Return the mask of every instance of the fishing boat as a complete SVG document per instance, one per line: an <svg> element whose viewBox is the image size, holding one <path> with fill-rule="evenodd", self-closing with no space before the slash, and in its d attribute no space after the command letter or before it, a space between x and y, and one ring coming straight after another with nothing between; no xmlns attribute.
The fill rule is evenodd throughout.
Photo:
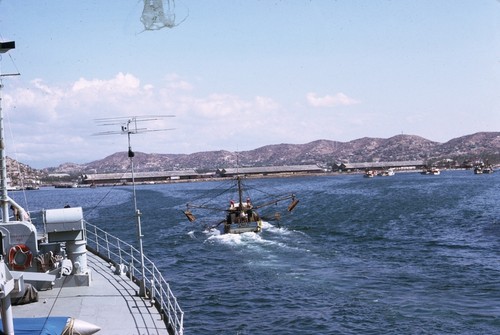
<svg viewBox="0 0 500 335"><path fill-rule="evenodd" d="M29 213L8 195L7 175L3 120L0 95L0 161L1 165L0 188L2 219L0 226L0 276L1 334L77 334L86 335L98 333L107 334L159 334L182 335L184 314L166 281L153 262L143 254L140 230L140 211L135 209L139 239L139 249L111 235L85 220L82 207L70 207L47 209L43 211L43 232L32 223ZM15 42L0 42L0 52L4 53L15 48ZM2 86L0 80L0 94Z"/></svg>
<svg viewBox="0 0 500 335"><path fill-rule="evenodd" d="M204 224L208 230L215 229L219 229L221 234L261 233L263 226L263 221L278 221L278 226L282 215L278 212L274 213L274 216L262 216L257 212L262 208L280 203L287 200L292 200L286 210L290 212L296 207L299 201L294 194L288 194L266 199L260 204L254 204L249 196L244 196L244 189L241 176L238 176L230 182L235 182L235 187L227 188L225 192L216 197L221 198L222 194L233 191L235 191L237 200L230 199L228 206L224 208L219 205L203 204L188 203L184 213L190 222L196 221L196 218L192 211L194 209L201 209L225 213L225 217L221 220L214 224Z"/></svg>

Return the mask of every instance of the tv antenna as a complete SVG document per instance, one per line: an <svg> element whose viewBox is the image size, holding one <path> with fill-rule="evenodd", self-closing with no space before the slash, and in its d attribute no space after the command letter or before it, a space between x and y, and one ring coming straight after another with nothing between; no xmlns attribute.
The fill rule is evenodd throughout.
<svg viewBox="0 0 500 335"><path fill-rule="evenodd" d="M133 157L135 156L131 146L131 135L134 134L173 130L173 128L155 129L150 129L139 126L142 124L148 122L158 121L165 118L174 117L174 115L147 115L143 116L118 117L112 118L104 118L94 119L99 126L119 126L120 130L113 130L96 133L93 135L127 135L128 143L128 156L130 159L132 185L133 187L133 195L134 207L137 229L137 236L139 245L139 249L141 261L141 265L142 279L140 283L139 295L145 297L146 293L145 289L146 285L143 245L143 237L140 218L142 214L138 208L137 204L136 187L134 173Z"/></svg>
<svg viewBox="0 0 500 335"><path fill-rule="evenodd" d="M138 126L142 123L161 120L161 119L170 117L174 117L174 115L152 115L150 116L135 116L127 117L105 118L101 118L95 120L99 126L120 126L122 130L118 130L106 131L93 134L96 135L114 135L118 134L125 135L126 133L128 140L128 154L129 158L134 158L134 153L131 148L131 139L130 135L135 134L150 132L165 131L172 130L175 128L154 129L150 129L143 127Z"/></svg>

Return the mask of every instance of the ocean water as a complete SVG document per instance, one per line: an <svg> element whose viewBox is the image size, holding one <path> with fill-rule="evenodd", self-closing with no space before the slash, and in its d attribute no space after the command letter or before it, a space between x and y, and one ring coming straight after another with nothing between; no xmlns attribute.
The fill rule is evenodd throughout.
<svg viewBox="0 0 500 335"><path fill-rule="evenodd" d="M280 226L275 222L266 223L262 234L223 235L205 231L201 225L188 222L181 211L187 202L217 193L219 182L203 182L137 186L138 207L141 211L145 253L154 260L165 276L185 313L185 334L500 334L500 171L490 175L475 175L470 171L444 171L438 176L426 176L415 173L403 173L390 177L364 178L360 175L306 177L246 180L253 190L295 192L301 202L289 216L284 213ZM92 189L44 189L10 195L32 212L36 224L41 224L40 209L70 205L83 207L86 220L133 244L137 240L131 187L117 186ZM199 218L218 221L222 218L207 215Z"/></svg>

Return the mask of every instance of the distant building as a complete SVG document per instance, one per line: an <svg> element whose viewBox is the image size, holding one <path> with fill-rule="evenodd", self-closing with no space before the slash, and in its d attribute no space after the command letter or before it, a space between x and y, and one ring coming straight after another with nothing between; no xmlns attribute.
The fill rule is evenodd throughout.
<svg viewBox="0 0 500 335"><path fill-rule="evenodd" d="M321 173L325 172L324 169L316 165L295 165L291 166L283 166L261 167L253 167L231 168L224 168L216 170L216 175L222 177L229 177L239 175L260 175L265 176L274 175L293 174L316 173Z"/></svg>
<svg viewBox="0 0 500 335"><path fill-rule="evenodd" d="M351 163L342 163L333 165L332 170L336 172L352 172L363 171L368 169L373 170L381 170L391 168L402 171L405 170L416 170L423 169L426 165L424 161L392 161L390 162L373 162Z"/></svg>
<svg viewBox="0 0 500 335"><path fill-rule="evenodd" d="M66 178L70 177L70 174L66 173L53 173L48 175L49 178Z"/></svg>
<svg viewBox="0 0 500 335"><path fill-rule="evenodd" d="M175 180L200 178L202 176L194 170L181 170L177 171L146 172L134 172L134 180L139 183L152 182L156 182L160 183ZM117 173L95 174L83 174L81 177L82 184L99 185L103 184L132 183L132 174L128 172L126 173Z"/></svg>
<svg viewBox="0 0 500 335"><path fill-rule="evenodd" d="M325 173L324 169L316 165L295 165L293 166L254 167L234 168L224 168L218 169L214 172L200 173L193 169L174 171L148 172L138 172L134 173L134 180L138 183L161 183L173 181L178 181L200 179L206 179L220 177L232 177L237 175L252 176L261 176L306 174L321 173ZM128 172L126 173L87 174L81 175L81 183L89 185L120 184L132 183L132 174Z"/></svg>

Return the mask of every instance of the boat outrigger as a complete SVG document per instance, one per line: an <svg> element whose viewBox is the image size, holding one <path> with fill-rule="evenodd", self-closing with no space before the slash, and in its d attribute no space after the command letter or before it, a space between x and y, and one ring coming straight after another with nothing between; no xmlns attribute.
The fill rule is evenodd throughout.
<svg viewBox="0 0 500 335"><path fill-rule="evenodd" d="M273 217L262 217L258 214L257 210L268 206L277 204L282 201L291 200L291 202L287 208L287 211L290 212L296 207L299 201L294 194L286 194L266 201L259 205L253 204L250 197L246 197L246 201L243 201L244 197L242 183L242 179L239 175L236 179L237 193L238 201L230 200L228 208L218 208L205 205L199 205L188 203L187 208L184 213L190 222L194 222L196 218L190 209L201 209L224 212L226 213L225 218L215 224L207 225L208 229L220 228L222 234L238 234L250 232L257 233L262 232L263 221L278 221L278 225L282 215L277 211Z"/></svg>

